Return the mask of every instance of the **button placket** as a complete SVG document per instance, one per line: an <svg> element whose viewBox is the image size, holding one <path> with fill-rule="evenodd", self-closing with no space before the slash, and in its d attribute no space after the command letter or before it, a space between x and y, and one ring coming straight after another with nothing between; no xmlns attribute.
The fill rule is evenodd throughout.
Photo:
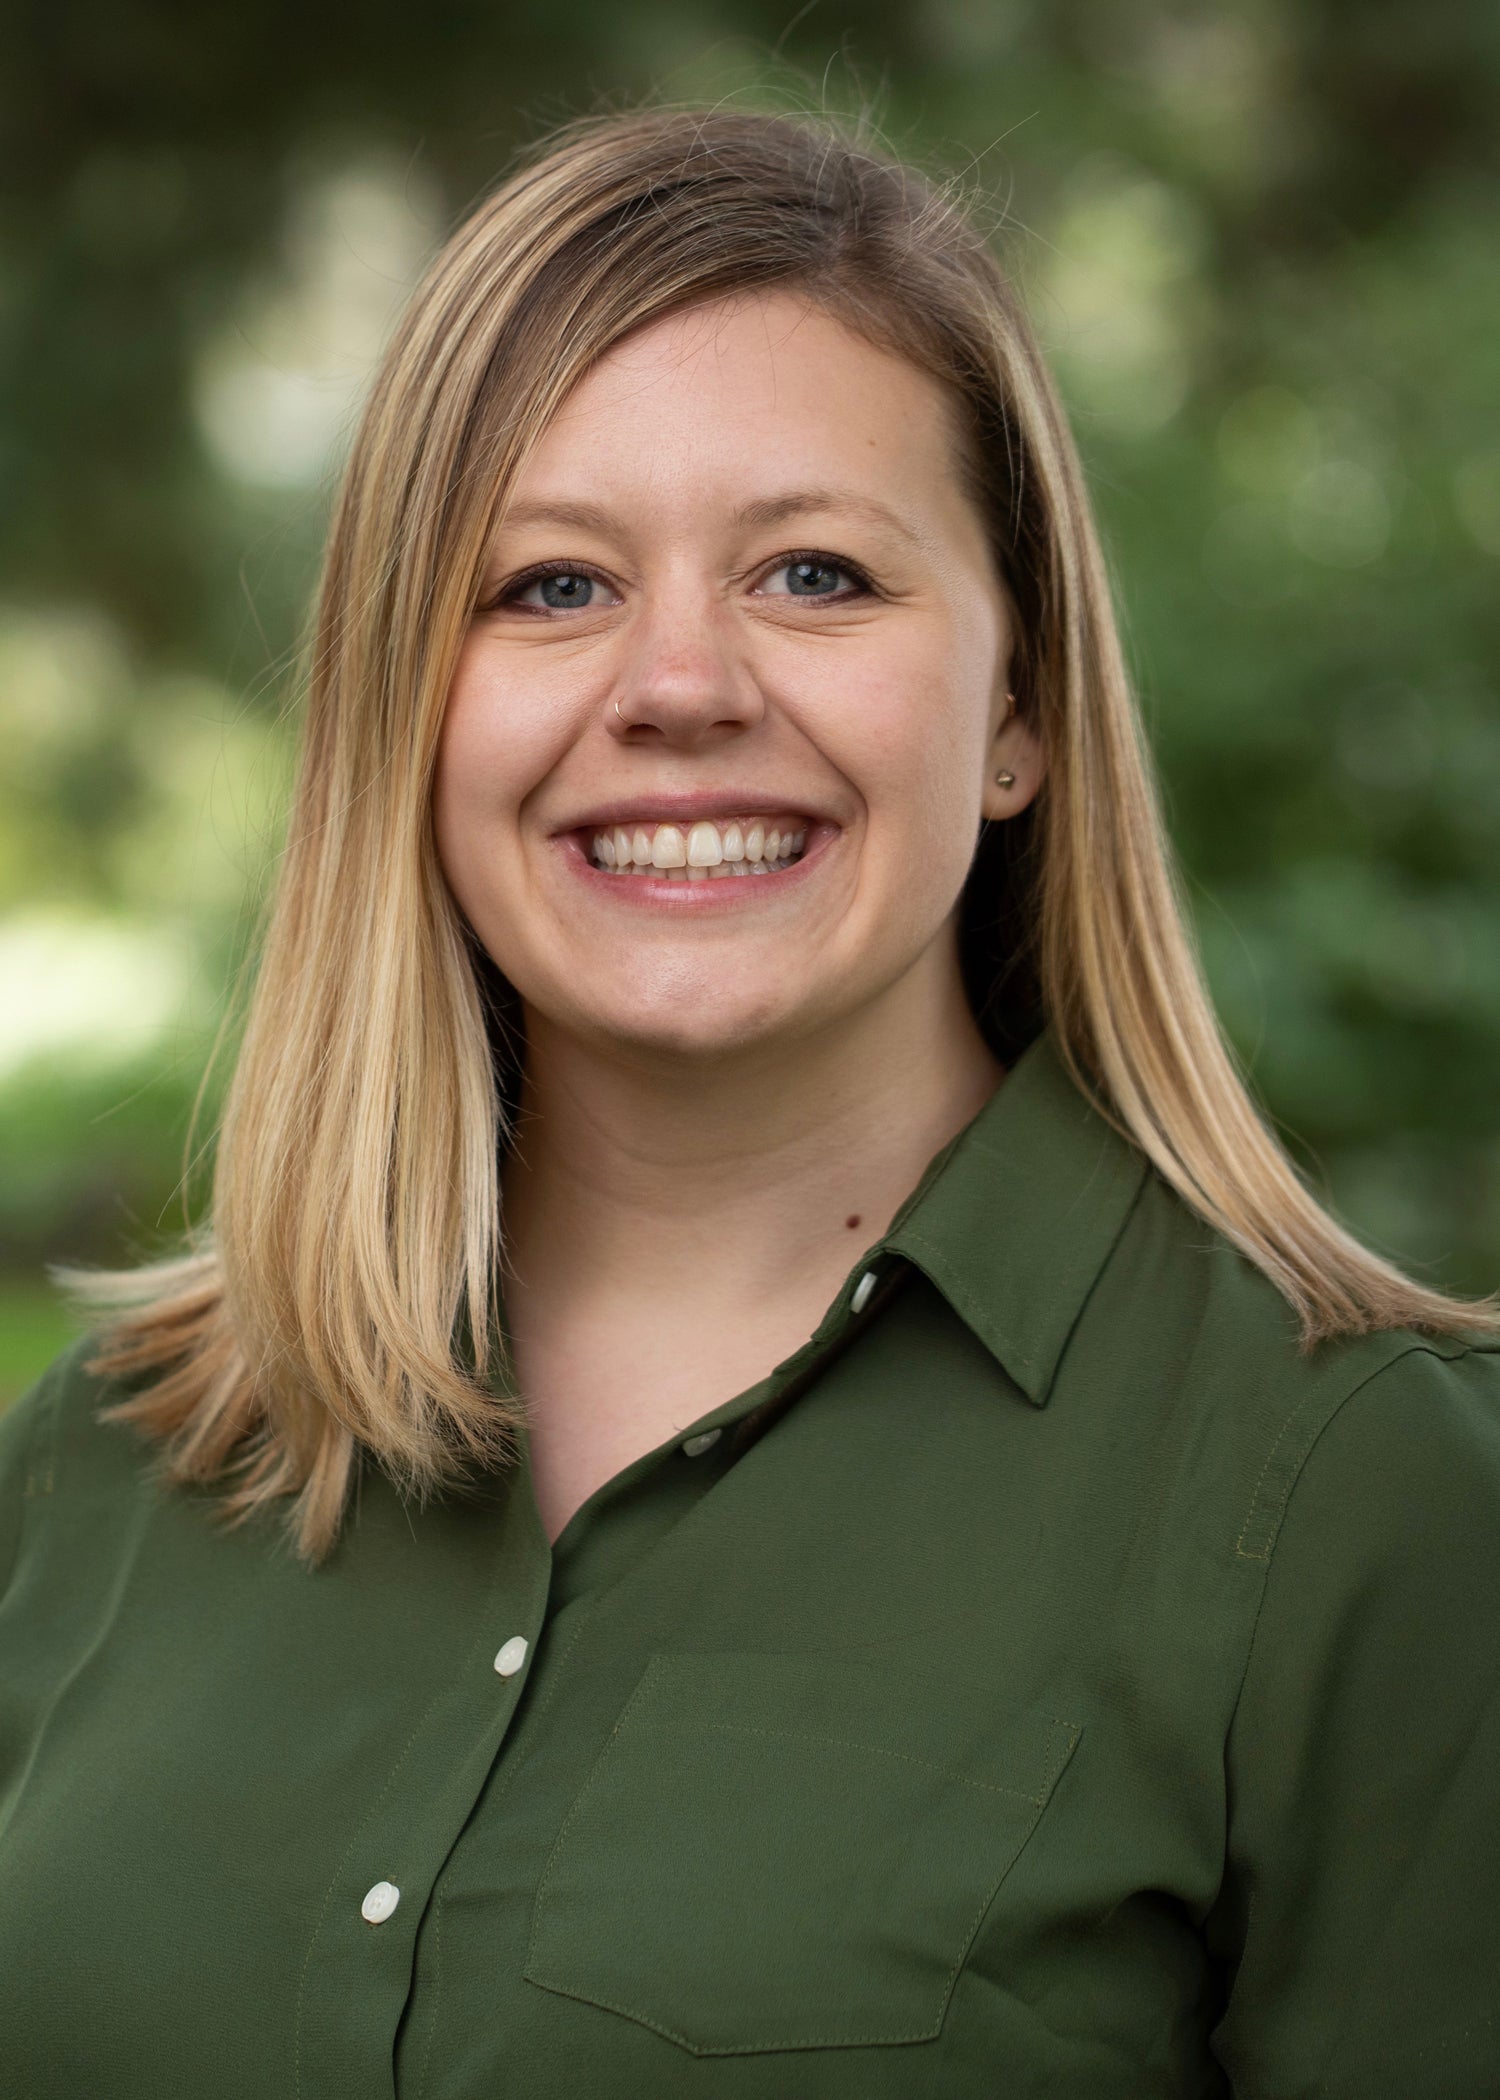
<svg viewBox="0 0 1500 2100"><path fill-rule="evenodd" d="M389 2090L391 2049L411 1984L413 1954L432 1919L432 1894L489 1776L511 1737L547 1611L551 1563L536 1529L524 1521L496 1525L496 1516L522 1508L523 1471L517 1466L496 1477L494 1491L423 1513L438 1535L412 1572L436 1621L437 1661L415 1612L404 1621L407 1650L382 1680L387 1642L376 1612L374 1585L358 1633L372 1645L371 1665L396 1714L419 1693L420 1711L379 1738L375 1762L350 1788L349 1816L358 1823L358 1843L343 1856L305 1955L306 1986L298 2002L292 2049L302 2093ZM368 1527L370 1549L406 1550L414 1529L412 1515L398 1497L378 1495L373 1506L387 1533ZM519 1638L513 1675L496 1672L497 1651Z"/></svg>

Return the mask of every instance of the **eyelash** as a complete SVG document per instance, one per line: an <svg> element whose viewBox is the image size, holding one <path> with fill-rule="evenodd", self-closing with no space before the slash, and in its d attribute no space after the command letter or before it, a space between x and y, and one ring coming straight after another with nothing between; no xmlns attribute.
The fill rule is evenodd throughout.
<svg viewBox="0 0 1500 2100"><path fill-rule="evenodd" d="M578 575L602 582L608 580L588 564L563 560L553 560L535 565L509 581L481 609L487 612L499 610L533 584L554 575ZM851 560L816 549L799 549L780 554L759 572L764 578L799 563L816 563L846 575L862 594L875 595L874 586L866 572ZM801 603L848 603L849 592L841 592L829 598L806 598ZM529 612L541 609L525 608Z"/></svg>

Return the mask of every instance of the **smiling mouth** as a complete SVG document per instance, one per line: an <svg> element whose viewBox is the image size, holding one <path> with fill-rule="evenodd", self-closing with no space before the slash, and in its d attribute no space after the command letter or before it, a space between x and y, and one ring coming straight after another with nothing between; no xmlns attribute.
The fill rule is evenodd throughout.
<svg viewBox="0 0 1500 2100"><path fill-rule="evenodd" d="M792 813L776 818L755 817L718 822L704 819L685 825L672 822L607 827L593 832L589 840L590 862L603 873L690 882L771 875L795 864L805 850L809 819Z"/></svg>

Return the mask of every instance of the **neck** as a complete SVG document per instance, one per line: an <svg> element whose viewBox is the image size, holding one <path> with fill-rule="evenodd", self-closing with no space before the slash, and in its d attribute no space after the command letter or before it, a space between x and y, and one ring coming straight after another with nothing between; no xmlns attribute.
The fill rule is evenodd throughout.
<svg viewBox="0 0 1500 2100"><path fill-rule="evenodd" d="M645 1291L658 1303L689 1292L694 1303L812 1288L826 1300L859 1252L879 1237L935 1153L975 1115L1003 1076L968 1011L955 960L925 983L917 972L836 1026L797 1041L699 1057L627 1053L559 1033L534 1013L527 1016L527 1062L515 1139L503 1179L507 1268L526 1292L596 1300Z"/></svg>

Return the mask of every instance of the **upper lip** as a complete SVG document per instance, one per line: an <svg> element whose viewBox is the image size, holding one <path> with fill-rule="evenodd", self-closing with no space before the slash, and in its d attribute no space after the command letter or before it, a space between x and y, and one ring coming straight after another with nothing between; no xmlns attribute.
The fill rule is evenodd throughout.
<svg viewBox="0 0 1500 2100"><path fill-rule="evenodd" d="M719 789L695 793L664 791L654 794L639 794L598 803L557 829L565 831L649 822L690 823L696 819L715 820L739 817L797 815L821 821L821 813L796 795L772 796L759 791Z"/></svg>

